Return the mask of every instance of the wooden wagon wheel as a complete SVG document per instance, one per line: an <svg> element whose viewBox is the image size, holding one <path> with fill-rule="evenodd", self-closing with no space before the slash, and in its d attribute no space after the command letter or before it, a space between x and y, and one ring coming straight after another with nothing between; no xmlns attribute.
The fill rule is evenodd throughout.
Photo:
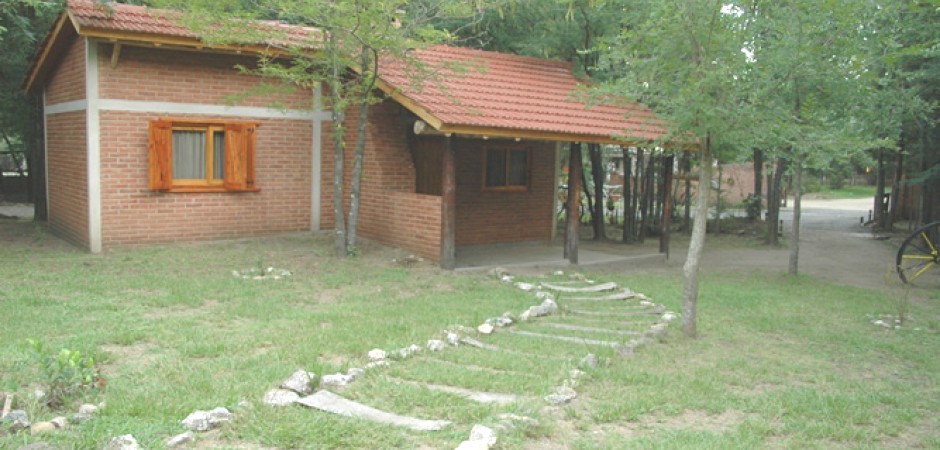
<svg viewBox="0 0 940 450"><path fill-rule="evenodd" d="M900 279L905 283L911 283L917 278L940 264L940 222L933 222L915 230L900 246L896 259L897 271Z"/></svg>

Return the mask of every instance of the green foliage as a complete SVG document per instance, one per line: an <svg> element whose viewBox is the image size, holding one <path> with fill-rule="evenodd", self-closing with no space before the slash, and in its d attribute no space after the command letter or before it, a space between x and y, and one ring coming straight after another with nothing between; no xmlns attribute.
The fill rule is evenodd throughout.
<svg viewBox="0 0 940 450"><path fill-rule="evenodd" d="M50 349L41 341L32 339L27 339L31 349L30 353L33 360L38 366L42 383L46 388L47 403L53 406L60 406L66 400L82 393L87 390L96 389L100 386L102 380L94 359L77 351L62 348L56 353Z"/></svg>
<svg viewBox="0 0 940 450"><path fill-rule="evenodd" d="M763 196L751 193L747 197L741 201L744 204L747 217L752 221L760 218L762 210L762 206Z"/></svg>

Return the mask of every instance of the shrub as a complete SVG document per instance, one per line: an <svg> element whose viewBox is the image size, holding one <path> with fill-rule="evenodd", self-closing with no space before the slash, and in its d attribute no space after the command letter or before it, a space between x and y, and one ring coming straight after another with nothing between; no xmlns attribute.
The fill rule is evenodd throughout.
<svg viewBox="0 0 940 450"><path fill-rule="evenodd" d="M36 340L28 339L31 349L31 355L34 361L38 364L41 380L47 390L46 395L46 402L51 406L61 406L65 400L90 389L100 388L104 383L96 366L94 359L79 352L64 348L55 353L49 350L43 342Z"/></svg>

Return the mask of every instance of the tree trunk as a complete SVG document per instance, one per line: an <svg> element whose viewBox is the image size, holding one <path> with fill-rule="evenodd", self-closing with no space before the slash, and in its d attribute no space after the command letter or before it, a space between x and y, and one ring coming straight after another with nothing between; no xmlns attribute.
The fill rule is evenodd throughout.
<svg viewBox="0 0 940 450"><path fill-rule="evenodd" d="M762 198L763 192L762 193L763 170L763 151L759 149L753 149L753 160L754 182L754 195Z"/></svg>
<svg viewBox="0 0 940 450"><path fill-rule="evenodd" d="M650 215L652 183L653 153L652 149L647 158L643 171L643 190L641 198L640 211L640 223L637 231L638 235L637 239L639 243L644 243L649 223Z"/></svg>
<svg viewBox="0 0 940 450"><path fill-rule="evenodd" d="M877 225L878 228L884 229L885 223L882 204L884 204L885 188L885 172L884 161L885 157L883 148L879 148L877 154L876 187L876 191L874 201L874 221Z"/></svg>
<svg viewBox="0 0 940 450"><path fill-rule="evenodd" d="M794 199L789 249L789 258L788 273L791 275L798 275L799 248L801 215L802 177L803 165L805 157L800 155L796 158L794 170Z"/></svg>
<svg viewBox="0 0 940 450"><path fill-rule="evenodd" d="M691 210L692 206L691 187L691 153L688 151L683 151L683 163L684 171L686 176L684 185L685 189L684 220L683 229L687 232L691 232Z"/></svg>
<svg viewBox="0 0 940 450"><path fill-rule="evenodd" d="M569 180L567 217L566 242L566 253L570 264L578 264L578 253L581 203L580 200L580 188L583 176L580 144L575 144L570 144L569 161Z"/></svg>
<svg viewBox="0 0 940 450"><path fill-rule="evenodd" d="M786 170L787 161L782 157L778 157L773 175L772 183L768 188L768 203L767 244L775 246L779 245L779 218L781 189L783 174Z"/></svg>
<svg viewBox="0 0 940 450"><path fill-rule="evenodd" d="M604 219L605 204L604 199L604 185L605 173L602 160L601 147L599 144L589 144L588 146L592 168L592 177L594 184L594 203L592 211L592 220L594 236L594 240L602 240L606 239Z"/></svg>
<svg viewBox="0 0 940 450"><path fill-rule="evenodd" d="M631 189L632 165L632 161L630 157L625 155L628 150L624 149L623 192L622 198L623 204L623 214L624 218L623 225L623 232L622 239L624 243L632 243L634 236L632 232L633 222L635 218L635 211L633 208L633 194Z"/></svg>
<svg viewBox="0 0 940 450"><path fill-rule="evenodd" d="M683 267L682 329L685 335L693 338L697 336L697 324L698 272L705 242L710 184L712 160L711 137L710 133L706 135L705 144L701 150L700 161L700 172L696 205L696 213L693 224L691 240L689 245L687 258Z"/></svg>
<svg viewBox="0 0 940 450"><path fill-rule="evenodd" d="M32 187L32 199L34 207L34 221L44 221L48 220L46 184L45 174L46 170L44 130L44 112L42 95L33 95L31 100L35 102L35 107L31 109L34 115L32 120L34 124L32 136L28 140L31 144L28 157L29 181Z"/></svg>
<svg viewBox="0 0 940 450"><path fill-rule="evenodd" d="M898 152L895 163L895 173L892 188L889 211L887 219L887 229L893 229L894 223L899 217L899 206L902 202L903 194L901 182L903 175L904 153L903 142L903 137L901 151Z"/></svg>
<svg viewBox="0 0 940 450"><path fill-rule="evenodd" d="M716 236L721 234L722 195L722 168L720 160L717 165L718 175L717 179L716 200L716 208L715 231Z"/></svg>
<svg viewBox="0 0 940 450"><path fill-rule="evenodd" d="M347 251L355 251L357 243L357 230L360 207L361 191L361 183L363 167L364 151L366 143L366 134L368 122L369 98L369 92L365 91L359 105L359 112L357 120L357 139L355 148L354 161L351 176L350 206L346 240ZM368 76L372 64L370 53L367 48L362 48L360 62L363 76Z"/></svg>
<svg viewBox="0 0 940 450"><path fill-rule="evenodd" d="M346 67L340 67L341 61L333 60L331 69L333 75L330 85L331 112L334 153L333 196L334 235L334 251L337 257L344 259L347 255L347 246L345 216L343 202L345 143L344 135L345 131L343 120L345 110L341 93L340 72ZM336 36L331 33L328 45L337 46Z"/></svg>

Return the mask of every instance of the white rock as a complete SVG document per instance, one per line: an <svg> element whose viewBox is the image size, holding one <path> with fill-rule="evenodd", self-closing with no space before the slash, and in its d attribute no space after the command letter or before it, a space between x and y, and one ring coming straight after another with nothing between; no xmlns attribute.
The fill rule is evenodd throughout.
<svg viewBox="0 0 940 450"><path fill-rule="evenodd" d="M40 389L35 389L32 394L33 398L37 399L41 399L45 397L46 396L46 392Z"/></svg>
<svg viewBox="0 0 940 450"><path fill-rule="evenodd" d="M666 311L660 318L663 322L668 323L672 322L673 320L677 318L676 314L670 311Z"/></svg>
<svg viewBox="0 0 940 450"><path fill-rule="evenodd" d="M497 440L497 436L494 430L490 428L483 425L478 424L473 426L470 435L469 440L474 441L481 441L486 442L488 446L492 446L496 444Z"/></svg>
<svg viewBox="0 0 940 450"><path fill-rule="evenodd" d="M135 438L131 434L127 434L112 438L104 449L105 450L139 450L140 448Z"/></svg>
<svg viewBox="0 0 940 450"><path fill-rule="evenodd" d="M68 422L66 418L61 416L59 416L50 420L50 424L51 422L55 427L60 429L65 428L68 424Z"/></svg>
<svg viewBox="0 0 940 450"><path fill-rule="evenodd" d="M552 275L557 276L562 276L564 275L564 271L560 270L558 270L552 273L554 274Z"/></svg>
<svg viewBox="0 0 940 450"><path fill-rule="evenodd" d="M467 440L460 443L454 450L489 450L490 446L486 442L482 441L471 440Z"/></svg>
<svg viewBox="0 0 940 450"><path fill-rule="evenodd" d="M512 282L514 278L511 276L507 275L503 275L500 279L504 282L507 283L511 283Z"/></svg>
<svg viewBox="0 0 940 450"><path fill-rule="evenodd" d="M413 354L421 351L422 349L421 347L413 343L411 346L404 348L396 350L395 354L402 359L410 357Z"/></svg>
<svg viewBox="0 0 940 450"><path fill-rule="evenodd" d="M438 351L443 350L445 346L444 342L440 340L432 339L433 340L428 340L427 344L427 348L431 351Z"/></svg>
<svg viewBox="0 0 940 450"><path fill-rule="evenodd" d="M577 397L577 392L569 386L560 386L555 389L555 392L545 397L545 400L553 405L559 405L564 404L569 402L573 399Z"/></svg>
<svg viewBox="0 0 940 450"><path fill-rule="evenodd" d="M350 377L350 381L354 381L362 377L365 373L364 369L360 368L351 368L347 370L347 376Z"/></svg>
<svg viewBox="0 0 940 450"><path fill-rule="evenodd" d="M541 300L542 299L554 299L554 295L550 292L546 291L540 291L535 294L536 298Z"/></svg>
<svg viewBox="0 0 940 450"><path fill-rule="evenodd" d="M200 411L202 410L193 412L180 422L186 428L193 431L198 431L202 432L210 430L212 427L210 420L210 416L208 411Z"/></svg>
<svg viewBox="0 0 940 450"><path fill-rule="evenodd" d="M290 377L281 384L281 388L290 390L302 395L309 395L313 393L312 383L314 382L316 375L303 369L299 369L293 373Z"/></svg>
<svg viewBox="0 0 940 450"><path fill-rule="evenodd" d="M488 323L483 323L485 324L482 324L477 327L477 331L482 334L491 334L494 330L494 326Z"/></svg>
<svg viewBox="0 0 940 450"><path fill-rule="evenodd" d="M526 310L519 317L521 321L528 321L531 315L531 314L530 310Z"/></svg>
<svg viewBox="0 0 940 450"><path fill-rule="evenodd" d="M272 389L265 394L262 400L264 404L271 406L283 406L292 404L301 398L296 392L290 390L280 389Z"/></svg>
<svg viewBox="0 0 940 450"><path fill-rule="evenodd" d="M370 370L376 368L383 367L387 367L391 365L391 364L392 363L387 360L382 360L378 361L374 361L366 364L365 367L366 370Z"/></svg>
<svg viewBox="0 0 940 450"><path fill-rule="evenodd" d="M231 422L234 418L234 416L227 408L223 407L217 407L210 411L209 412L209 418L210 424L213 428L225 423Z"/></svg>
<svg viewBox="0 0 940 450"><path fill-rule="evenodd" d="M340 373L335 374L322 376L320 382L322 386L326 386L343 387L347 385L352 381L352 377L348 375Z"/></svg>
<svg viewBox="0 0 940 450"><path fill-rule="evenodd" d="M50 422L39 422L33 423L30 427L30 435L36 435L46 433L54 431L59 428Z"/></svg>
<svg viewBox="0 0 940 450"><path fill-rule="evenodd" d="M638 303L642 306L653 306L653 303L647 300L643 300Z"/></svg>
<svg viewBox="0 0 940 450"><path fill-rule="evenodd" d="M187 432L174 436L168 439L165 443L166 447L171 448L183 445L195 441L195 434L191 431L187 431Z"/></svg>
<svg viewBox="0 0 940 450"><path fill-rule="evenodd" d="M518 282L514 285L519 289L525 291L531 291L537 287L533 284L524 282Z"/></svg>
<svg viewBox="0 0 940 450"><path fill-rule="evenodd" d="M388 357L387 352L381 349L376 348L368 351L368 357L370 361L379 361L384 360Z"/></svg>
<svg viewBox="0 0 940 450"><path fill-rule="evenodd" d="M446 338L449 344L453 346L458 346L459 344L459 337L457 333L452 332L448 332L446 336Z"/></svg>
<svg viewBox="0 0 940 450"><path fill-rule="evenodd" d="M586 373L578 369L571 369L569 372L569 378L572 380L576 380L580 378L582 376Z"/></svg>
<svg viewBox="0 0 940 450"><path fill-rule="evenodd" d="M78 412L79 414L92 415L96 414L99 410L99 408L92 404L83 404L79 407Z"/></svg>

